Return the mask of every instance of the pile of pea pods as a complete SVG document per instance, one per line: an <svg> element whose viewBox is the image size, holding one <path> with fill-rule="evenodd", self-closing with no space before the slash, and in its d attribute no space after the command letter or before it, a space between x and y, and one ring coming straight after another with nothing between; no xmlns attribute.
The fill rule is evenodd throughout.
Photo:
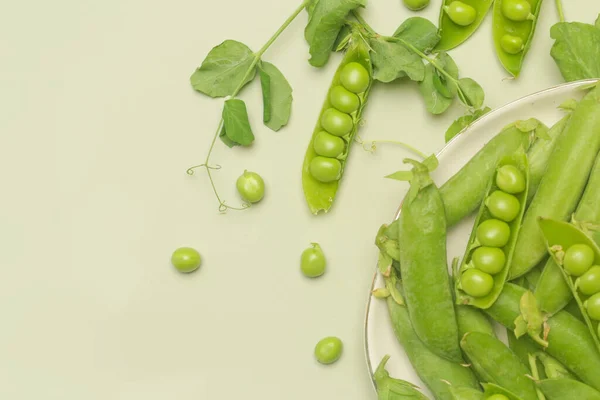
<svg viewBox="0 0 600 400"><path fill-rule="evenodd" d="M422 161L404 160L412 166L409 176L410 188L403 201L400 216L392 224L381 226L376 241L380 254L378 268L386 286L373 292L375 296L386 300L394 333L419 377L436 399L447 400L489 399L494 400L565 400L570 399L600 400L600 106L600 84L595 84L578 103L570 102L564 108L567 114L550 129L536 119L512 122L491 140L447 182L438 187L429 174L438 165L429 159ZM446 237L450 227L475 212L476 218L462 260L447 260ZM390 393L409 393L396 398L428 398L409 383L391 378L384 369L387 356L375 376L381 399L390 399ZM508 345L497 337L494 321L507 330Z"/></svg>

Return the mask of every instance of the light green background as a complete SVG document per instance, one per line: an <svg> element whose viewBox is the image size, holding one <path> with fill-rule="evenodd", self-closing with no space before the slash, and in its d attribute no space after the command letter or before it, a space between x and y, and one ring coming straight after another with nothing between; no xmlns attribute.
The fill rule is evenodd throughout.
<svg viewBox="0 0 600 400"><path fill-rule="evenodd" d="M297 1L170 1L110 0L100 1L4 2L0 16L0 319L0 399L89 400L374 399L363 353L363 327L365 307L377 253L372 241L379 225L393 216L407 185L380 178L402 167L403 149L381 145L374 155L354 148L333 212L320 218L309 215L301 192L300 172L303 155L339 55L320 71L309 66L303 32L306 16L304 12L264 56L282 70L296 91L290 125L276 134L261 125L261 101L258 81L243 91L257 139L252 149L228 149L218 143L212 160L224 167L214 175L218 188L231 205L238 201L233 182L245 168L259 172L267 182L266 199L250 211L220 215L205 174L187 177L185 168L202 161L219 118L221 103L191 91L187 78L211 48L225 39L240 39L257 50L297 5ZM549 28L557 19L553 1L545 1L537 33L520 80L508 81L492 50L489 18L469 43L452 52L463 75L476 79L486 89L486 104L495 108L521 96L563 82L549 55ZM402 82L374 87L360 135L366 139L398 139L431 153L442 148L445 128L463 111L457 104L443 117L427 116L414 84ZM364 15L376 30L390 34L409 14L397 0L372 1ZM319 280L306 280L299 274L299 254L312 240L321 243L329 262L329 271ZM201 270L191 275L179 275L168 265L171 251L182 244L197 247L205 258ZM312 360L313 344L327 334L342 337L346 350L340 362L327 368ZM569 0L565 6L567 19L593 22L600 6L589 0ZM434 0L424 16L436 21L439 0Z"/></svg>

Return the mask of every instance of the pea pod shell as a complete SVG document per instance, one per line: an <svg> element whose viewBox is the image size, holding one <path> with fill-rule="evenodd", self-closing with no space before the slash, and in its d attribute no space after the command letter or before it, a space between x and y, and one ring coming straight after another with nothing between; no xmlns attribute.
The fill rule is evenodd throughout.
<svg viewBox="0 0 600 400"><path fill-rule="evenodd" d="M485 400L484 394L482 391L471 388L465 387L458 387L450 386L450 391L452 396L452 400Z"/></svg>
<svg viewBox="0 0 600 400"><path fill-rule="evenodd" d="M474 307L462 305L456 305L456 313L459 332L459 337L463 337L467 332L480 332L495 336L495 331L489 318L480 310Z"/></svg>
<svg viewBox="0 0 600 400"><path fill-rule="evenodd" d="M524 336L517 338L512 330L507 329L507 335L509 348L515 353L520 360L522 364L528 367L529 365L529 355L537 353L539 350L539 348L533 340L528 336ZM539 362L537 367L542 367L541 362Z"/></svg>
<svg viewBox="0 0 600 400"><path fill-rule="evenodd" d="M387 299L388 309L395 336L403 348L418 376L434 395L436 399L445 400L452 400L448 382L453 386L478 389L479 385L477 380L471 369L460 364L449 361L434 354L419 338L413 328L406 306L400 305L390 295Z"/></svg>
<svg viewBox="0 0 600 400"><path fill-rule="evenodd" d="M477 228L481 222L493 218L485 204L481 205L480 210L475 222L462 263L456 274L456 300L458 304L467 304L484 309L490 306L495 300L501 292L509 272L511 260L515 244L517 240L520 227L520 223L524 213L527 196L527 187L525 191L517 195L521 208L518 215L513 221L509 223L510 231L510 238L507 244L502 249L506 256L506 262L502 270L493 276L494 282L494 286L489 294L483 297L473 297L464 292L460 287L460 276L469 266L472 254L475 249L473 246L476 236ZM524 174L527 183L529 180L529 176L527 158L524 154L516 154L511 156L507 156L499 161L497 168L507 165L511 165L516 167ZM492 174L486 196L498 189L495 183L495 174Z"/></svg>
<svg viewBox="0 0 600 400"><path fill-rule="evenodd" d="M328 92L315 129L305 155L302 170L302 182L304 194L309 208L313 214L317 214L322 211L327 212L331 207L334 201L341 179L334 181L325 183L319 181L313 177L310 171L310 166L311 162L317 155L313 146L313 142L316 136L321 130L321 126L320 117L324 111L332 107L329 98L329 92ZM369 55L369 48L359 36L353 35L351 39L346 53L334 76L330 89L341 84L340 79L340 73L344 66L351 62L357 62L367 69L369 76L372 77L372 65ZM357 131L362 113L365 106L372 83L372 79L371 77L369 85L365 92L359 94L360 106L358 110L351 114L354 125L352 131L344 137L346 144L346 148L343 154L338 158L342 164L342 174L355 135Z"/></svg>
<svg viewBox="0 0 600 400"><path fill-rule="evenodd" d="M497 164L503 157L514 154L520 147L527 151L533 142L534 136L531 132L524 133L512 124L504 129L487 143L454 175L439 188L444 204L448 227L454 225L473 212L479 207L489 186L490 179L494 175Z"/></svg>
<svg viewBox="0 0 600 400"><path fill-rule="evenodd" d="M492 383L482 383L482 384L486 398L488 398L493 395L504 395L509 400L522 400L522 398L518 396L504 388Z"/></svg>
<svg viewBox="0 0 600 400"><path fill-rule="evenodd" d="M575 209L584 190L591 170L597 155L600 150L600 87L596 87L585 96L573 112L565 130L558 139L549 164L532 201L526 212L522 223L521 232L517 241L509 275L510 279L514 279L526 273L541 261L546 254L546 246L537 222L538 217L567 220Z"/></svg>
<svg viewBox="0 0 600 400"><path fill-rule="evenodd" d="M505 388L511 392L519 396L524 400L537 400L537 395L534 382L528 377L529 372L516 355L498 339L486 334L476 332L465 335L461 341L461 346L475 370L480 377L484 378L486 382L494 383Z"/></svg>
<svg viewBox="0 0 600 400"><path fill-rule="evenodd" d="M525 57L530 47L534 35L537 22L543 0L524 0L530 2L532 13L535 17L534 19L520 22L512 21L505 17L502 11L502 4L504 0L496 0L494 4L492 26L494 42L497 56L505 70L515 77L519 76L523 63ZM501 39L506 34L519 37L523 40L524 46L523 50L516 54L510 54L504 51L501 45Z"/></svg>
<svg viewBox="0 0 600 400"><path fill-rule="evenodd" d="M600 355L586 325L570 314L565 311L560 311L547 320L549 330L547 340L549 344L545 351L555 358L585 383L600 391ZM490 308L486 309L486 313L496 321L511 330L515 328L514 322L520 314L520 300L526 290L514 284L506 283L502 292L495 302Z"/></svg>
<svg viewBox="0 0 600 400"><path fill-rule="evenodd" d="M411 188L403 203L399 221L399 233L400 265L406 302L414 329L423 342L435 353L442 357L458 362L463 361L458 341L458 329L448 273L446 246L446 222L443 203L438 189L430 178L427 167L421 164L416 164L412 171Z"/></svg>
<svg viewBox="0 0 600 400"><path fill-rule="evenodd" d="M557 265L569 287L573 296L577 302L593 339L596 344L598 350L600 353L600 340L598 336L598 323L589 318L584 308L583 303L571 278L560 265L561 261L558 254L565 252L572 246L576 244L584 244L590 247L594 252L594 265L600 265L600 249L596 243L587 235L575 226L566 222L540 218L539 225L546 241L547 246L550 253Z"/></svg>
<svg viewBox="0 0 600 400"><path fill-rule="evenodd" d="M493 0L461 0L466 4L472 7L477 11L477 15L475 21L471 24L467 26L461 26L453 22L443 9L455 0L444 0L441 5L439 21L439 32L441 38L435 49L437 51L446 51L455 48L467 40L479 27L485 18L491 8Z"/></svg>
<svg viewBox="0 0 600 400"><path fill-rule="evenodd" d="M537 383L539 388L540 388L548 400L600 400L600 392L589 386L581 382L571 379L562 378L558 379L550 379L542 380Z"/></svg>

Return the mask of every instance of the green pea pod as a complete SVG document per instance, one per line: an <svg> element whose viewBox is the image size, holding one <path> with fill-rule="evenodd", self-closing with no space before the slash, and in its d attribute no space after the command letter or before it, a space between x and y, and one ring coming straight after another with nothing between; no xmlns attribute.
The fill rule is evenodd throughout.
<svg viewBox="0 0 600 400"><path fill-rule="evenodd" d="M564 378L570 379L577 380L559 361L544 352L539 352L539 351L535 353L536 358L542 363L545 376L551 379Z"/></svg>
<svg viewBox="0 0 600 400"><path fill-rule="evenodd" d="M476 268L472 260L473 253L480 245L477 239L477 233L479 225L486 221L494 218L484 201L481 206L477 217L460 267L455 273L455 288L456 300L458 304L470 305L484 309L489 307L495 300L501 292L509 272L512 255L519 231L521 220L524 214L527 196L527 185L525 191L515 195L518 200L520 205L520 209L517 217L509 223L510 231L510 237L507 244L500 249L504 252L506 261L501 271L493 275L493 287L488 294L480 297L474 297L465 292L461 286L461 277L469 269ZM514 166L519 170L528 182L529 176L527 158L524 153L518 153L513 155L502 158L498 164L497 169L506 166ZM496 183L496 174L492 174L485 198L499 189Z"/></svg>
<svg viewBox="0 0 600 400"><path fill-rule="evenodd" d="M585 324L585 320L577 303L575 299L572 299L564 308L564 310Z"/></svg>
<svg viewBox="0 0 600 400"><path fill-rule="evenodd" d="M586 325L570 314L564 311L560 311L546 321L548 330L546 339L548 343L546 350L548 354L555 358L585 383L600 391L600 355ZM515 321L520 315L520 300L526 292L525 289L507 282L502 292L495 303L485 311L491 318L511 330L515 329Z"/></svg>
<svg viewBox="0 0 600 400"><path fill-rule="evenodd" d="M475 332L466 334L461 341L461 347L466 354L474 369L480 377L484 378L486 382L494 383L505 388L525 400L537 400L537 395L535 385L529 377L529 370L524 366L516 355L498 339L492 336L482 333Z"/></svg>
<svg viewBox="0 0 600 400"><path fill-rule="evenodd" d="M464 387L456 387L450 386L450 391L452 396L452 400L484 400L485 396L483 392L472 388Z"/></svg>
<svg viewBox="0 0 600 400"><path fill-rule="evenodd" d="M573 112L565 130L557 140L551 159L534 197L526 212L522 223L521 232L517 241L509 275L510 279L514 279L526 273L543 259L546 254L546 246L537 222L538 217L566 220L575 209L585 187L596 157L600 149L600 91L600 87L596 87L583 98Z"/></svg>
<svg viewBox="0 0 600 400"><path fill-rule="evenodd" d="M431 351L419 338L412 326L407 307L398 303L393 297L389 295L387 302L390 318L396 338L402 346L418 376L438 400L452 400L449 386L464 387L479 389L479 384L471 369L465 366L440 357ZM402 285L398 284L400 290Z"/></svg>
<svg viewBox="0 0 600 400"><path fill-rule="evenodd" d="M455 0L444 0L440 11L439 22L439 31L441 39L435 48L436 51L445 51L450 50L458 46L467 40L479 27L490 10L493 0L461 0L466 4L472 7L476 10L477 14L473 23L467 26L462 26L457 24L451 20L444 8Z"/></svg>
<svg viewBox="0 0 600 400"><path fill-rule="evenodd" d="M574 380L563 378L557 379L548 379L537 382L538 386L542 391L548 400L600 400L600 392L585 384Z"/></svg>
<svg viewBox="0 0 600 400"><path fill-rule="evenodd" d="M565 254L571 246L578 244L584 244L593 250L594 254L594 265L600 265L600 247L584 232L568 222L539 218L539 225L547 244L548 250L563 275L564 280L568 285L574 298L577 302L587 325L600 353L600 340L598 336L598 321L592 321L587 314L583 301L582 296L578 291L575 283L573 277L564 270L562 263Z"/></svg>
<svg viewBox="0 0 600 400"><path fill-rule="evenodd" d="M459 333L459 337L463 337L467 332L479 332L488 334L495 337L495 331L489 318L478 309L474 307L468 306L458 305L455 307Z"/></svg>
<svg viewBox="0 0 600 400"><path fill-rule="evenodd" d="M534 35L537 22L543 0L525 0L530 4L531 8L532 18L524 21L513 21L505 16L503 10L503 2L506 0L496 0L494 5L492 26L495 47L498 58L506 71L515 77L519 76L524 59L530 47Z"/></svg>
<svg viewBox="0 0 600 400"><path fill-rule="evenodd" d="M447 267L446 238L446 221L444 213L444 205L438 189L431 178L427 166L412 160L404 160L413 164L412 175L410 179L411 187L402 204L402 211L399 218L399 230L400 266L406 302L414 329L423 342L435 353L442 357L458 362L463 361L458 341L458 329Z"/></svg>
<svg viewBox="0 0 600 400"><path fill-rule="evenodd" d="M522 398L502 387L492 383L482 383L484 390L486 400L487 399L494 395L501 395L505 396L509 400L523 400Z"/></svg>
<svg viewBox="0 0 600 400"><path fill-rule="evenodd" d="M540 264L528 272L527 274L523 275L525 282L525 287L529 290L534 291L539 283L542 272L545 265L545 262Z"/></svg>
<svg viewBox="0 0 600 400"><path fill-rule="evenodd" d="M533 340L529 336L524 336L517 338L512 330L507 329L507 335L509 348L515 353L522 363L525 366L529 367L529 356L538 352L539 348ZM538 370L543 373L543 366L540 359L538 366ZM543 377L545 378L545 374Z"/></svg>
<svg viewBox="0 0 600 400"><path fill-rule="evenodd" d="M321 113L304 158L302 173L302 182L305 198L311 212L317 214L322 211L327 212L331 207L335 198L348 156L353 143L370 90L372 83L372 66L369 54L369 47L358 33L353 33L349 41L346 53L335 75L322 109ZM370 79L368 87L362 92L357 94L360 102L357 110L349 114L352 119L352 130L341 138L344 142L344 149L342 153L334 158L319 156L315 150L314 143L317 135L324 130L321 123L323 115L333 107L330 100L331 91L342 85L340 76L344 67L353 62L358 63L367 70ZM311 172L311 163L318 157L324 158L337 165L333 166L339 169L336 179L325 181L316 179Z"/></svg>
<svg viewBox="0 0 600 400"><path fill-rule="evenodd" d="M514 154L517 150L521 148L527 151L535 139L534 132L524 132L516 127L514 123L505 128L493 138L479 151L454 175L439 188L444 204L447 223L449 227L454 225L473 212L479 207L488 189L490 180L494 174L498 163L503 157Z"/></svg>
<svg viewBox="0 0 600 400"><path fill-rule="evenodd" d="M387 354L382 360L374 373L373 377L376 383L378 396L378 400L393 400L405 398L405 399L422 400L428 400L428 398L418 390L416 386L406 381L390 377L389 372L384 368L390 357Z"/></svg>
<svg viewBox="0 0 600 400"><path fill-rule="evenodd" d="M572 293L567 283L564 279L560 268L551 257L546 264L539 282L539 287L535 293L542 311L553 314L565 307L573 298ZM573 216L573 220L582 227L600 224L600 201L597 200L600 196L600 156L597 156L596 160L588 181L583 195ZM596 234L592 236L597 244L600 238Z"/></svg>

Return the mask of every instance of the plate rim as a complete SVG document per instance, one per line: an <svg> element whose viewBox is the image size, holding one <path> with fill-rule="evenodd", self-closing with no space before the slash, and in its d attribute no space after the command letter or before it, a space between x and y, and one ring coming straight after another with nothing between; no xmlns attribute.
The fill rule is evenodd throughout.
<svg viewBox="0 0 600 400"><path fill-rule="evenodd" d="M552 92L569 88L577 89L596 83L600 83L600 79L585 79L575 81L567 82L552 86L526 95L509 102L487 113L468 126L463 129L449 141L435 154L438 158L448 151L448 148L456 142L461 141L476 127L484 123L489 119L506 109L517 103L525 101L531 97L548 94ZM377 266L375 266L375 270L368 294L363 327L363 345L365 360L371 383L374 390L377 390L374 378L374 370L369 355L368 331L369 325L369 318L371 307L372 294L378 274ZM402 204L401 202L394 214L392 221L398 220L401 212Z"/></svg>

